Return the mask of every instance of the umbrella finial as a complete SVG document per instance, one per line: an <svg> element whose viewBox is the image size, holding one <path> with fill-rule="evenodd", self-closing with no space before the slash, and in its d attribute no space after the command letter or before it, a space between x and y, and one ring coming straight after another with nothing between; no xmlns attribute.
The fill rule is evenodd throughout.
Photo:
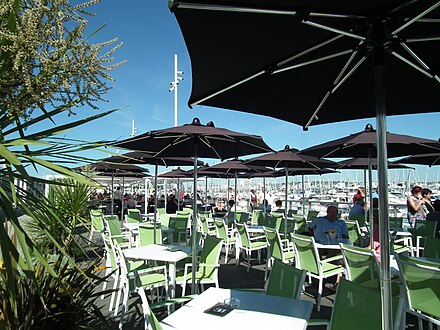
<svg viewBox="0 0 440 330"><path fill-rule="evenodd" d="M286 151L290 150L290 146L289 145L285 145L284 150L285 151Z"/></svg>
<svg viewBox="0 0 440 330"><path fill-rule="evenodd" d="M365 127L365 131L373 131L374 129L372 125L373 124L368 123Z"/></svg>
<svg viewBox="0 0 440 330"><path fill-rule="evenodd" d="M200 120L199 118L195 117L192 122L191 124L194 125L201 125Z"/></svg>
<svg viewBox="0 0 440 330"><path fill-rule="evenodd" d="M206 125L208 127L215 127L214 122L213 121L209 121Z"/></svg>

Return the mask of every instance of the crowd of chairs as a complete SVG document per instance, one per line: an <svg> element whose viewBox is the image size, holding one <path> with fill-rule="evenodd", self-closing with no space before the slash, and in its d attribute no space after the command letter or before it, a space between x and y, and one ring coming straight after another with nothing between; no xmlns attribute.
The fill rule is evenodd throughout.
<svg viewBox="0 0 440 330"><path fill-rule="evenodd" d="M194 271L196 282L203 292L203 285L212 284L219 287L218 275L219 263L224 249L224 264L233 257L237 266L244 261L248 272L252 265L252 255L256 253L259 264L265 256L265 294L279 295L298 299L305 290L304 281L317 281L316 310L320 310L323 289L326 279L341 275L330 321L310 320L310 325L327 325L329 329L338 329L346 316L363 325L357 328L372 329L381 322L380 307L380 269L375 252L369 248L369 227L363 216L346 220L351 245L340 243L340 254L326 258L320 253L312 236L306 235L307 224L318 216L317 211L309 211L306 218L289 209L286 220L284 211L265 214L259 209L250 214L245 212L231 212L224 218L215 218L211 212L202 209L197 212L197 232L192 234L192 210L188 209L170 215L158 209L157 214L160 224L144 223L138 210L129 211L124 220L128 223L138 223L138 231L136 240L132 237L133 233L124 229L116 216L104 217L97 209L90 212L92 226L90 240L95 232L101 233L106 253L106 273L114 280L112 290L106 290L106 282L103 288L103 295L111 292L109 308L116 316L122 300L121 327L128 304L128 297L133 294L140 295L146 328L160 326L150 308L189 301L191 297L185 296ZM392 244L398 270L392 280L395 329L404 328L406 311L432 324L440 325L440 240L435 237L435 225L425 221L416 223L411 235L403 238L392 235ZM184 260L176 276L176 284L182 285L182 297L171 299L168 295L168 279L166 265L126 259L123 251L129 247L168 243L190 245L194 234L201 253L197 258L197 269L193 270L190 260ZM402 219L390 218L390 228L402 228ZM162 225L173 230L165 236L161 230Z"/></svg>

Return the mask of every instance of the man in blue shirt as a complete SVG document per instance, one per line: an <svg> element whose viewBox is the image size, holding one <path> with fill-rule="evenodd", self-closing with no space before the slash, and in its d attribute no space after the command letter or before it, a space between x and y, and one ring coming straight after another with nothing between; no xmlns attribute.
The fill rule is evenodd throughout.
<svg viewBox="0 0 440 330"><path fill-rule="evenodd" d="M308 225L308 230L315 238L316 242L324 244L328 243L328 242L337 238L348 238L348 230L345 222L337 218L338 214L338 208L333 205L327 207L327 215L324 217L320 217L316 218L313 222Z"/></svg>
<svg viewBox="0 0 440 330"><path fill-rule="evenodd" d="M365 215L364 202L365 201L361 198L357 199L356 198L355 204L350 210L348 219L356 219L353 217L361 215Z"/></svg>

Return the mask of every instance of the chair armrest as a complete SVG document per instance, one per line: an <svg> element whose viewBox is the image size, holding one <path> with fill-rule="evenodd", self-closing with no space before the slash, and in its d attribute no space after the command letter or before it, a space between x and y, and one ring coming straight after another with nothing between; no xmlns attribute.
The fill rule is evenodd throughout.
<svg viewBox="0 0 440 330"><path fill-rule="evenodd" d="M253 236L255 237L250 237L249 239L250 241L261 240L266 240L266 237L264 236Z"/></svg>
<svg viewBox="0 0 440 330"><path fill-rule="evenodd" d="M127 277L131 279L131 278L135 278L137 276L141 276L146 274L155 272L162 271L164 272L165 276L167 276L166 266L155 266L153 267L149 267L144 269L137 270L137 269L132 271L134 272L128 274Z"/></svg>
<svg viewBox="0 0 440 330"><path fill-rule="evenodd" d="M325 325L327 328L328 330L330 327L330 322L329 320L319 319L309 319L307 323L308 327L311 326L321 326Z"/></svg>
<svg viewBox="0 0 440 330"><path fill-rule="evenodd" d="M322 263L326 263L338 260L343 259L342 253L341 255L338 255L331 257L321 260Z"/></svg>

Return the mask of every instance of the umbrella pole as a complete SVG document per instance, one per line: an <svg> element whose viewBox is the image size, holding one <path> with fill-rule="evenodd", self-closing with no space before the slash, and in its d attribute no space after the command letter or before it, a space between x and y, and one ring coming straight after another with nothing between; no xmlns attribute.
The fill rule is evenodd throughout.
<svg viewBox="0 0 440 330"><path fill-rule="evenodd" d="M382 309L382 329L389 330L393 328L392 311L390 261L390 249L388 207L388 187L387 164L386 126L386 109L385 102L386 98L385 93L386 90L385 77L384 51L383 46L379 48L376 47L373 55L375 62L374 66L375 84L376 115L377 131L377 151L379 184L379 209L380 247L381 261L380 265L381 269Z"/></svg>
<svg viewBox="0 0 440 330"><path fill-rule="evenodd" d="M125 198L124 200L125 192L125 175L123 176L122 191L122 195L123 197L122 202L122 206L120 220L122 223L124 214Z"/></svg>
<svg viewBox="0 0 440 330"><path fill-rule="evenodd" d="M205 215L207 212L207 207L208 207L207 203L208 199L207 200L208 194L208 177L206 174L205 181L205 204L204 202L205 206Z"/></svg>
<svg viewBox="0 0 440 330"><path fill-rule="evenodd" d="M266 198L266 184L264 176L263 179L263 202L262 200L263 207L264 219L266 216L266 206L265 202Z"/></svg>
<svg viewBox="0 0 440 330"><path fill-rule="evenodd" d="M148 210L148 192L147 188L148 180L149 179L145 178L144 187L144 212L145 214L149 213Z"/></svg>
<svg viewBox="0 0 440 330"><path fill-rule="evenodd" d="M155 243L156 243L156 229L157 213L158 199L157 192L157 188L158 170L158 164L156 160L155 167L155 172L154 191L155 196L154 203L154 223L153 221L154 234L153 238Z"/></svg>
<svg viewBox="0 0 440 330"><path fill-rule="evenodd" d="M285 209L284 214L285 212L284 222L285 220L284 230L285 238L287 238L287 218L288 212L287 208L288 198L288 168L286 165L285 172Z"/></svg>
<svg viewBox="0 0 440 330"><path fill-rule="evenodd" d="M305 192L304 179L304 175L302 175L302 211L304 219L306 217L305 212Z"/></svg>
<svg viewBox="0 0 440 330"><path fill-rule="evenodd" d="M176 189L177 196L177 200L178 206L177 210L179 210L180 204L179 194L180 186L180 179L178 176L177 181L177 191Z"/></svg>
<svg viewBox="0 0 440 330"><path fill-rule="evenodd" d="M111 215L113 218L114 208L114 172L112 172L111 183L111 190L112 194L111 199Z"/></svg>
<svg viewBox="0 0 440 330"><path fill-rule="evenodd" d="M237 211L237 171L235 171L234 184L235 184L234 193L234 201L235 211Z"/></svg>
<svg viewBox="0 0 440 330"><path fill-rule="evenodd" d="M374 247L373 237L374 235L374 223L373 219L374 217L373 210L374 212L373 206L372 193L373 195L372 178L372 167L371 163L372 153L371 147L368 151L368 177L369 197L370 206L369 211L369 215L370 235L370 248L373 249Z"/></svg>
<svg viewBox="0 0 440 330"><path fill-rule="evenodd" d="M197 260L197 163L198 145L196 140L194 146L194 176L193 181L194 179L193 192L194 196L193 197L193 210L192 233L192 268L191 275L192 273L191 284L191 294L195 294L195 286L196 278L195 278L197 267L196 258Z"/></svg>

